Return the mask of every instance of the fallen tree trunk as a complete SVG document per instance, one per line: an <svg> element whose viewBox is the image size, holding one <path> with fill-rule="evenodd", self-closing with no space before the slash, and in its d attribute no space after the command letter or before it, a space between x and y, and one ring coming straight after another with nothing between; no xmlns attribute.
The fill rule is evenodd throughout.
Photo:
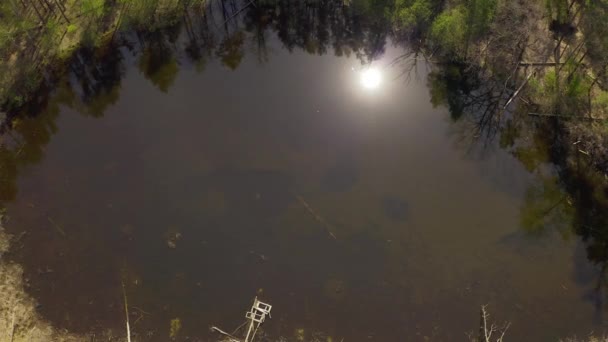
<svg viewBox="0 0 608 342"><path fill-rule="evenodd" d="M531 72L526 78L525 80L520 86L514 93L511 97L507 102L503 108L503 112L505 110L518 95L520 92L528 82L534 73L535 72Z"/></svg>
<svg viewBox="0 0 608 342"><path fill-rule="evenodd" d="M520 62L519 65L520 67L537 66L551 67L556 66L562 65L565 63L547 62Z"/></svg>
<svg viewBox="0 0 608 342"><path fill-rule="evenodd" d="M556 114L548 113L537 113L531 112L527 114L531 116L548 117L554 117L570 119L590 120L591 121L599 121L601 122L608 121L608 118L599 118L580 116L572 116Z"/></svg>

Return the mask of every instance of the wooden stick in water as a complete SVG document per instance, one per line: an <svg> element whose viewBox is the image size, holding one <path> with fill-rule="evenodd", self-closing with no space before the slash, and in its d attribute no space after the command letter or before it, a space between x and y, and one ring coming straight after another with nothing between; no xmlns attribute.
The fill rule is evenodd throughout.
<svg viewBox="0 0 608 342"><path fill-rule="evenodd" d="M131 342L130 335L130 331L129 316L127 299L126 292L124 284L124 282L120 282L122 283L122 287L123 293L124 303L126 318L127 339L128 342Z"/></svg>
<svg viewBox="0 0 608 342"><path fill-rule="evenodd" d="M65 232L61 226L57 223L49 216L47 216L48 221L52 224L55 229L63 236L65 237L67 236Z"/></svg>
<svg viewBox="0 0 608 342"><path fill-rule="evenodd" d="M331 228L332 226L325 220L313 210L309 204L299 195L295 195L298 200L307 210L326 230L329 235L335 240L337 240L336 236L332 233Z"/></svg>
<svg viewBox="0 0 608 342"><path fill-rule="evenodd" d="M211 329L213 331L215 331L230 338L233 341L239 341L239 339L238 339L232 335L218 328L219 327L212 326Z"/></svg>

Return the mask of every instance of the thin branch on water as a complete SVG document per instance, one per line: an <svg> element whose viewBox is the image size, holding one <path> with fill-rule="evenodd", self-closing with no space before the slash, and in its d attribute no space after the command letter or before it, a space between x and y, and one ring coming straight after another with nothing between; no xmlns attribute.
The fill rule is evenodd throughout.
<svg viewBox="0 0 608 342"><path fill-rule="evenodd" d="M137 307L133 306L132 305L132 309L134 309L138 311L139 312L139 316L134 323L134 326L142 319L146 316L144 315L151 315L151 314Z"/></svg>
<svg viewBox="0 0 608 342"><path fill-rule="evenodd" d="M219 327L212 326L211 329L211 331L214 331L219 333L230 338L233 341L239 342L240 341L239 339L224 331L218 328Z"/></svg>
<svg viewBox="0 0 608 342"><path fill-rule="evenodd" d="M497 342L503 342L504 337L511 324L510 322L506 322L502 327L500 327L493 323L488 327L488 319L489 315L486 309L487 305L482 305L480 313L480 326L478 342L492 342L492 336L494 333L501 334L494 340Z"/></svg>
<svg viewBox="0 0 608 342"><path fill-rule="evenodd" d="M526 78L525 80L519 87L506 103L503 108L503 111L507 109L510 104L518 95L522 89L523 89L530 79L535 73L536 72L531 72Z"/></svg>
<svg viewBox="0 0 608 342"><path fill-rule="evenodd" d="M142 313L147 315L151 315L151 313L147 312L144 310L138 307L134 306L132 306L132 308L137 310Z"/></svg>
<svg viewBox="0 0 608 342"><path fill-rule="evenodd" d="M130 332L129 315L127 297L124 282L121 282L122 286L123 294L126 319L127 340L129 342L131 342Z"/></svg>
<svg viewBox="0 0 608 342"><path fill-rule="evenodd" d="M232 332L232 335L235 335L238 331L239 330L243 327L249 322L245 321Z"/></svg>
<svg viewBox="0 0 608 342"><path fill-rule="evenodd" d="M255 2L255 0L251 0L251 1L231 16L228 18L227 18L223 24L224 25L226 24L235 17Z"/></svg>
<svg viewBox="0 0 608 342"><path fill-rule="evenodd" d="M67 236L63 228L57 223L49 216L47 216L48 221L52 224L55 229L63 236L65 237Z"/></svg>
<svg viewBox="0 0 608 342"><path fill-rule="evenodd" d="M299 195L295 195L298 200L307 210L318 222L322 224L322 225L326 230L329 236L330 236L335 240L337 240L336 236L333 233L331 229L332 226L324 219L314 211L310 205Z"/></svg>

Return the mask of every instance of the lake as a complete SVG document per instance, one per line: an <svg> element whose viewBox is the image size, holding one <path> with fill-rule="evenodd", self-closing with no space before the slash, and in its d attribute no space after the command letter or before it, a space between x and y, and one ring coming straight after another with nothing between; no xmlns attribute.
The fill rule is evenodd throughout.
<svg viewBox="0 0 608 342"><path fill-rule="evenodd" d="M599 268L587 260L585 245L576 234L561 234L554 221L541 234L524 229L534 189L552 186L538 170L553 168L542 159L532 169L513 148L503 148L500 135L483 141L467 117L458 119L438 99L430 79L442 68L386 34L341 45L285 38L291 30L272 27L250 28L251 18L272 21L261 14L244 13L213 29L216 49L193 59L188 46L190 30L181 25L149 34L125 32L115 45L102 52L80 52L35 116L18 120L13 132L24 141L14 166L14 185L3 185L8 216L8 231L18 238L9 257L24 266L28 292L39 302L39 313L57 327L80 333L110 329L120 336L124 328L123 283L131 306L131 330L143 341L168 341L171 320L178 319L182 325L175 340L214 341L219 337L208 328L215 325L230 332L241 323L255 296L273 305L272 318L262 325L266 341L383 341L466 340L466 333L478 330L480 306L486 304L494 322L510 321L509 341L551 341L604 329L602 294L597 278ZM338 37L335 27L325 34Z"/></svg>

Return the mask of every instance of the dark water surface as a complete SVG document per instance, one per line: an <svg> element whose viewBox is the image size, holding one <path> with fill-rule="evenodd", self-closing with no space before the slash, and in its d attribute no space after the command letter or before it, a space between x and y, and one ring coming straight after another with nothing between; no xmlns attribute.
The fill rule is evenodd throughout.
<svg viewBox="0 0 608 342"><path fill-rule="evenodd" d="M602 330L602 320L588 295L594 289L593 271L577 238L562 239L557 233L530 237L521 229L528 190L542 182L509 152L492 143L481 153L462 140L470 126L452 120L445 106L433 107L427 79L432 66L419 62L416 76L407 83L400 66L389 64L404 51L387 41L386 50L371 63L383 76L378 88L368 89L361 84L361 61L354 56L312 55L296 48L290 52L274 34L266 34L269 61L261 64L256 53L245 53L235 71L219 58L208 58L202 72L185 58L171 57L160 67L174 70L147 76L140 57L122 48L120 80L106 91L101 115L95 115L98 103L92 101L80 106L60 104L55 112L20 123L49 121L53 136L44 143L37 161L19 170L16 198L8 203L9 229L15 236L26 230L16 243L11 257L24 265L29 291L40 303L39 312L58 327L77 332L111 329L122 334L123 321L121 280L125 285L132 310L131 323L140 340L167 341L171 319L179 318L182 325L177 340L214 340L208 326L215 325L231 330L240 324L255 295L274 305L272 318L263 327L271 340L317 339L328 341L387 341L464 340L468 331L477 330L479 306L486 303L496 322L511 321L510 341L542 341ZM79 82L71 72L68 82Z"/></svg>

